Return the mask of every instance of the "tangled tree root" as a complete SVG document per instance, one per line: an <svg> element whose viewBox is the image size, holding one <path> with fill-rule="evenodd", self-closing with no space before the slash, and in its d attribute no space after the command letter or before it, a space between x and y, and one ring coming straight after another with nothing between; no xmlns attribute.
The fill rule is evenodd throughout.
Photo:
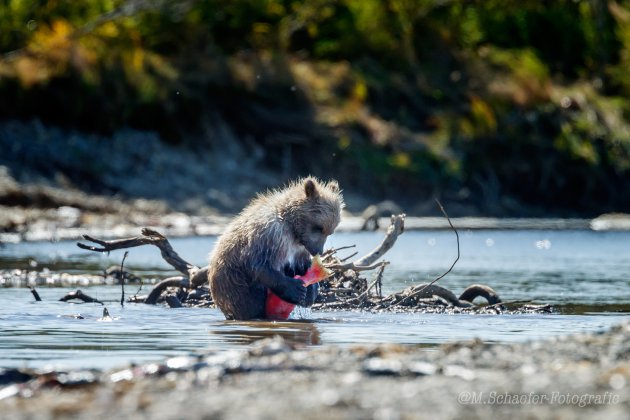
<svg viewBox="0 0 630 420"><path fill-rule="evenodd" d="M465 312L469 313L540 312L548 312L552 309L548 306L518 305L520 303L504 304L494 290L488 286L479 284L470 285L458 297L451 291L434 283L448 273L451 269L430 283L420 284L386 296L382 296L382 280L387 261L379 261L395 243L397 239L404 231L405 213L391 216L391 223L381 244L366 255L348 262L356 253L344 258L339 258L338 252L353 246L327 250L322 257L323 264L334 273L331 277L321 282L320 294L312 308L316 310L358 310L412 312ZM164 303L170 307L195 306L214 307L207 283L207 267L200 268L185 261L174 251L167 238L153 230L145 228L140 236L134 238L106 241L87 236L83 238L99 245L98 247L77 243L83 249L98 252L105 252L150 244L158 247L164 259L183 275L169 278L157 284L147 296L134 296L128 299L129 302L153 304ZM363 273L375 270L375 274L369 283ZM473 302L478 297L485 299L487 305L478 305Z"/></svg>

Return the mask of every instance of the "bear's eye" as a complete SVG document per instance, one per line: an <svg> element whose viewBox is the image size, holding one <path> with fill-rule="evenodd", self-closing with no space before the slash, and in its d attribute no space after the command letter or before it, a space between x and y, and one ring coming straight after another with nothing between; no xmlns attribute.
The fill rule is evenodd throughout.
<svg viewBox="0 0 630 420"><path fill-rule="evenodd" d="M316 233L323 233L324 230L322 226L318 225L313 225L312 230Z"/></svg>

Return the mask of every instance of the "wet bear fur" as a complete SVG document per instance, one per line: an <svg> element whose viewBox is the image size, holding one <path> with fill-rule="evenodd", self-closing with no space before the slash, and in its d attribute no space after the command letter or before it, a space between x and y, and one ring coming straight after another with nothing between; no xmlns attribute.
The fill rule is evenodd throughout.
<svg viewBox="0 0 630 420"><path fill-rule="evenodd" d="M265 305L268 288L285 301L302 306L311 306L318 294L318 284L306 287L293 275L303 275L309 267L311 256L322 253L325 241L339 223L343 200L337 181L324 183L312 176L292 183L285 188L257 196L230 224L218 240L210 257L209 281L212 297L227 319L242 320L265 318Z"/></svg>

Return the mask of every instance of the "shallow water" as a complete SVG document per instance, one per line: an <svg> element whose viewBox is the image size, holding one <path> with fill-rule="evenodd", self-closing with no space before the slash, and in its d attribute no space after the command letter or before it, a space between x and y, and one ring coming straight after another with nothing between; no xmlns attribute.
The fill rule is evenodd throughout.
<svg viewBox="0 0 630 420"><path fill-rule="evenodd" d="M0 288L3 305L0 309L0 366L109 367L160 359L167 356L236 348L260 338L277 334L306 345L373 343L423 344L430 348L443 342L478 337L485 341L504 343L603 329L627 318L630 308L630 232L597 232L585 230L545 231L476 230L459 232L461 257L454 270L438 283L458 293L471 283L484 283L494 288L504 301L522 300L554 304L559 313L550 315L484 315L376 314L361 312L302 312L304 319L293 322L226 322L218 310L189 308L175 309L129 303L120 307L120 286L95 286L81 289L105 302L114 321L102 321L102 306L98 304L70 304L56 301L71 288L38 288L43 301L35 302L26 288ZM456 240L452 230L407 231L385 257L392 263L385 271L383 292L390 293L411 285L431 280L451 266L457 252ZM0 268L48 268L55 271L96 274L111 265L120 264L123 252L101 255L79 250L73 242L21 243L0 248ZM165 277L172 273L155 247L132 248L124 266L138 274ZM336 233L327 245L338 247L355 244L357 248L340 251L342 256L357 251L360 256L379 244L383 233ZM214 238L173 238L172 245L183 257L198 265L204 265ZM126 295L134 294L138 286L128 285ZM66 317L80 313L85 319Z"/></svg>

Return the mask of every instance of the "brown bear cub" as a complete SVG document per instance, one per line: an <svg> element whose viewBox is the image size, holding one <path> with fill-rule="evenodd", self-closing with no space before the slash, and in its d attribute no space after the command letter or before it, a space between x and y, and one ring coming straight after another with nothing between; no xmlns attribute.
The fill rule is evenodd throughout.
<svg viewBox="0 0 630 420"><path fill-rule="evenodd" d="M324 183L311 176L291 184L286 188L259 195L236 217L219 238L210 257L209 282L213 299L228 320L265 319L265 306L268 288L285 301L302 306L313 305L319 289L316 284L304 288L302 281L293 277L305 273L310 265L310 255L322 254L325 241L338 225L343 204L343 199L336 181Z"/></svg>

